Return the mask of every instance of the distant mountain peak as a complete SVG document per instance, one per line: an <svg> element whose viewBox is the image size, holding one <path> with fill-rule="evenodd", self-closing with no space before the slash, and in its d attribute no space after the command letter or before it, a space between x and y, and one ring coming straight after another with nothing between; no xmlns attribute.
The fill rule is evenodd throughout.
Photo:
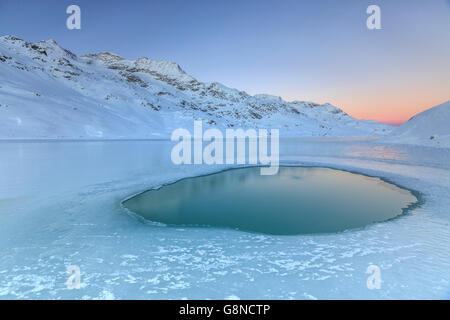
<svg viewBox="0 0 450 320"><path fill-rule="evenodd" d="M6 43L9 47L11 45L19 50L27 50L33 54L44 55L48 57L53 59L68 58L75 60L78 59L76 55L70 51L61 47L55 40L51 39L47 40L43 40L35 43L28 42L22 39L12 35L8 35L0 37L0 42Z"/></svg>
<svg viewBox="0 0 450 320"><path fill-rule="evenodd" d="M1 36L0 39L2 41L13 42L17 41L21 42L25 42L24 40L13 35L3 35L5 36Z"/></svg>
<svg viewBox="0 0 450 320"><path fill-rule="evenodd" d="M87 54L80 57L84 58L88 58L100 61L106 63L113 63L121 61L125 60L124 59L118 55L110 52L105 51L97 54Z"/></svg>
<svg viewBox="0 0 450 320"><path fill-rule="evenodd" d="M165 75L178 77L179 76L185 77L189 75L176 63L169 61L163 61L151 59L146 57L143 57L138 59L134 62L137 67L145 68L149 70L159 72ZM190 75L189 77L193 79Z"/></svg>
<svg viewBox="0 0 450 320"><path fill-rule="evenodd" d="M82 138L87 137L130 137L139 138L168 136L174 128L191 126L194 119L203 119L206 125L222 128L279 128L282 136L360 136L383 135L390 131L389 126L374 122L356 120L330 104L321 105L313 102L288 102L277 96L265 94L250 95L244 91L231 88L217 82L200 82L185 72L176 62L155 60L145 57L134 60L129 60L108 51L78 57L52 40L31 43L10 35L0 38L0 137L46 137Z"/></svg>

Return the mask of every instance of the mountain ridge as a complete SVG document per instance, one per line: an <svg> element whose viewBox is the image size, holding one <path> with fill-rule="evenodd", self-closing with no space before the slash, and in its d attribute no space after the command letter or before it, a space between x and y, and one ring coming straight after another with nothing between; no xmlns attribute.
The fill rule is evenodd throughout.
<svg viewBox="0 0 450 320"><path fill-rule="evenodd" d="M265 94L250 95L244 91L227 87L217 82L201 82L188 74L175 62L155 60L145 57L134 60L128 60L110 52L104 52L79 56L61 47L53 40L30 43L13 36L1 36L0 41L0 139L17 138L29 139L38 138L73 139L96 138L144 138L169 137L173 130L180 127L191 128L194 120L204 120L206 126L222 128L279 128L281 136L294 137L349 137L384 136L393 129L388 125L368 120L356 120L337 107L327 104L299 101L286 102L281 97Z"/></svg>

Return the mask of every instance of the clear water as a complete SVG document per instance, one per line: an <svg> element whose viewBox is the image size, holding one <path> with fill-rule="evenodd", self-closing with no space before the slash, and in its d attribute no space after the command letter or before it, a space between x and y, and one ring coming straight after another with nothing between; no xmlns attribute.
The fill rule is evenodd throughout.
<svg viewBox="0 0 450 320"><path fill-rule="evenodd" d="M315 167L281 167L278 175L270 176L261 176L259 168L254 167L229 170L214 174L185 179L138 195L124 202L125 207L146 219L171 225L200 226L212 226L225 227L268 234L285 235L338 232L353 228L362 227L372 223L388 220L400 215L408 208L417 203L417 199L411 192L377 178L334 169Z"/></svg>

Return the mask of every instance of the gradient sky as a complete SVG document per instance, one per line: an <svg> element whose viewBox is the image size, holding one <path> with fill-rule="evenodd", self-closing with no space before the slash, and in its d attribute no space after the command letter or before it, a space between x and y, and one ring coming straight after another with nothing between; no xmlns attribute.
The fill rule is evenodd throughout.
<svg viewBox="0 0 450 320"><path fill-rule="evenodd" d="M357 118L373 119L390 123L399 123L419 112L450 99L450 0L222 0L162 0L158 1L44 0L11 1L0 0L0 35L12 34L32 42L52 38L62 46L78 54L110 51L131 60L144 56L156 59L175 61L187 72L201 81L215 81L252 93L267 93L281 96L287 100L307 100L321 103L330 102ZM69 4L78 4L82 11L82 30L67 30L65 23L68 16L65 11ZM366 8L371 4L380 5L382 30L368 30L366 26Z"/></svg>

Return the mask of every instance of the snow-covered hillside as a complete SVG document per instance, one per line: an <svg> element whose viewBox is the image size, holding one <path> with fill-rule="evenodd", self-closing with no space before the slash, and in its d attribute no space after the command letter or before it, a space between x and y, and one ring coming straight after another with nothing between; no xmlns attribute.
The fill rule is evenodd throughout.
<svg viewBox="0 0 450 320"><path fill-rule="evenodd" d="M418 114L393 131L390 135L383 139L383 141L395 143L412 144L439 147L450 147L450 101L449 101L424 111Z"/></svg>
<svg viewBox="0 0 450 320"><path fill-rule="evenodd" d="M245 92L230 88L218 83L202 83L186 73L175 63L142 58L135 61L129 61L111 53L90 54L80 57L61 47L53 40L30 43L12 36L0 37L0 139L17 138L59 138L70 139L89 138L104 139L169 137L173 130L180 127L192 129L193 119L203 119L205 126L216 126L222 129L237 127L248 128L280 128L280 136L299 137L355 137L382 136L390 132L391 127L374 121L356 120L332 105L298 101L287 102L278 97L267 95L250 95Z"/></svg>

